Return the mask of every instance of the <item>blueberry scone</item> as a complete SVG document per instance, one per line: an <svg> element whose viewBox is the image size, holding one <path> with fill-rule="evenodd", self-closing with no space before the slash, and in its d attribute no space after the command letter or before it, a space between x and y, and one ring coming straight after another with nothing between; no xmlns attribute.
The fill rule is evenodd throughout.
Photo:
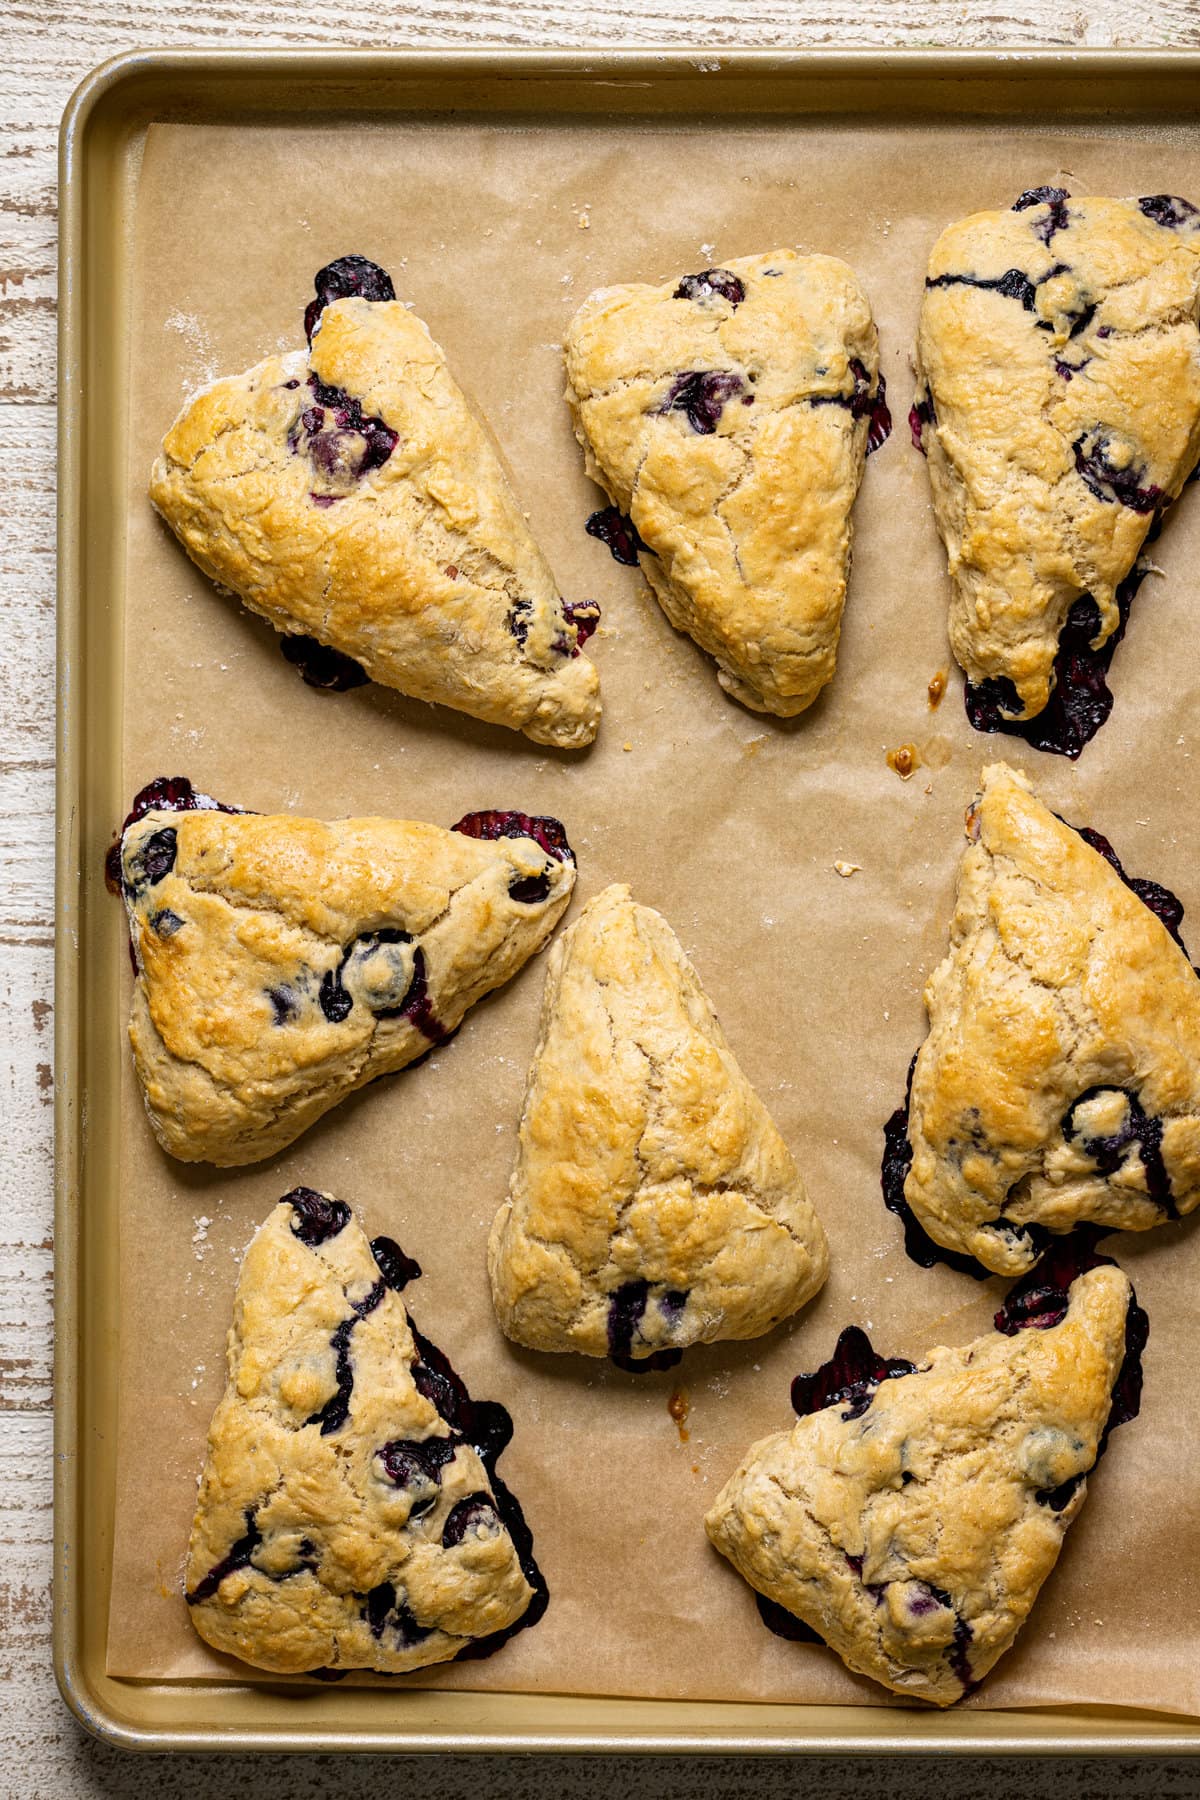
<svg viewBox="0 0 1200 1800"><path fill-rule="evenodd" d="M784 1636L815 1635L854 1669L904 1696L949 1706L973 1689L1011 1645L1058 1557L1066 1531L1085 1501L1087 1478L1113 1426L1137 1415L1147 1323L1123 1272L1087 1253L1077 1277L1039 1270L996 1316L997 1330L961 1348L936 1347L921 1366L876 1357L860 1329L844 1331L831 1363L792 1384L798 1424L754 1444L704 1521L712 1542L769 1604L761 1608L769 1624L784 1610Z"/></svg>
<svg viewBox="0 0 1200 1800"><path fill-rule="evenodd" d="M451 830L420 822L363 817L334 821L224 810L181 777L155 782L139 796L109 864L126 902L135 972L130 1038L150 1122L163 1148L178 1159L230 1166L257 1161L281 1150L352 1090L416 1060L449 1038L473 1003L511 978L544 944L568 903L575 878L574 857L558 821L502 811L468 815Z"/></svg>
<svg viewBox="0 0 1200 1800"><path fill-rule="evenodd" d="M885 1181L894 1210L910 1209L917 1225L937 1245L1004 1275L1029 1269L1049 1237L1089 1220L1108 1229L1145 1230L1200 1204L1200 984L1178 937L1183 906L1157 883L1127 877L1108 841L1092 830L1075 830L1041 804L1026 777L999 763L983 770L982 790L969 812L948 956L932 974L924 994L931 1027L913 1065L908 1103L889 1123Z"/></svg>
<svg viewBox="0 0 1200 1800"><path fill-rule="evenodd" d="M320 271L305 321L311 349L271 357L243 374L214 382L193 397L169 431L151 477L150 499L200 568L282 632L350 659L378 683L561 747L585 746L595 737L600 713L596 667L579 652L599 617L595 605L564 603L511 489L492 435L455 382L427 327L395 298L390 278L367 259L349 255ZM308 653L284 641L293 661ZM317 675L316 686L347 685Z"/></svg>
<svg viewBox="0 0 1200 1800"><path fill-rule="evenodd" d="M473 1401L447 1361L412 1325L399 1291L421 1271L386 1237L369 1242L343 1201L300 1187L279 1201L250 1244L241 1269L227 1351L228 1385L212 1419L186 1566L185 1593L192 1621L206 1642L259 1668L288 1673L360 1669L399 1672L497 1648L518 1624L532 1624L545 1608L546 1592L519 1507L495 1472L495 1461L512 1434L504 1407Z"/></svg>
<svg viewBox="0 0 1200 1800"><path fill-rule="evenodd" d="M1106 718L1113 702L1104 678L1142 572L1134 567L1143 542L1200 458L1200 211L1179 198L1073 198L1059 188L1041 188L1022 195L1012 210L977 213L947 228L931 252L920 323L913 436L926 453L938 526L948 555L951 580L950 643L967 677L966 710L979 730L1014 730L1039 748L1076 756Z"/></svg>
<svg viewBox="0 0 1200 1800"><path fill-rule="evenodd" d="M552 952L545 988L539 1041L530 1073L509 1195L492 1226L488 1265L497 1315L507 1336L531 1348L610 1356L625 1368L664 1367L690 1344L758 1336L805 1304L823 1284L829 1263L826 1239L790 1152L737 1064L697 976L665 919L614 884L592 900Z"/></svg>
<svg viewBox="0 0 1200 1800"><path fill-rule="evenodd" d="M658 286L635 284L600 289L585 302L570 326L566 341L567 394L590 475L605 489L616 510L596 517L589 528L606 537L619 561L636 559L670 622L716 659L721 687L750 708L789 717L806 709L833 676L850 561L852 509L867 454L890 429L870 304L852 269L835 258L779 250Z"/></svg>

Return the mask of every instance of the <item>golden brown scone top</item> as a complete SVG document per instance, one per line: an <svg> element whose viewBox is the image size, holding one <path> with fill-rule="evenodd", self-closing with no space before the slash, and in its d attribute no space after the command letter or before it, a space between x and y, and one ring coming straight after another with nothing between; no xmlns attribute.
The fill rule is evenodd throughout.
<svg viewBox="0 0 1200 1800"><path fill-rule="evenodd" d="M1200 453L1200 214L1165 196L1143 201L1074 196L975 214L947 228L931 253L919 331L917 402L938 524L948 555L951 580L950 641L971 684L1002 677L1015 688L1013 717L1033 716L1047 705L1059 633L1074 602L1090 594L1100 615L1098 646L1119 624L1117 588L1129 573L1154 517L1178 494Z"/></svg>
<svg viewBox="0 0 1200 1800"><path fill-rule="evenodd" d="M719 270L658 286L635 284L600 289L577 312L566 337L567 394L590 475L631 519L647 549L640 566L673 626L690 634L717 662L720 685L748 707L788 717L807 708L834 673L851 548L850 513L863 472L872 402L879 397L877 335L866 295L852 270L838 259L781 250L731 261Z"/></svg>
<svg viewBox="0 0 1200 1800"><path fill-rule="evenodd" d="M1058 1556L1066 1529L1083 1503L1125 1352L1131 1286L1119 1268L1105 1265L1081 1275L1070 1285L1067 1314L1052 1328L991 1333L962 1348L935 1348L921 1369L850 1393L753 1446L704 1521L710 1539L754 1588L809 1624L851 1668L904 1695L949 1706L980 1681L1011 1645Z"/></svg>
<svg viewBox="0 0 1200 1800"><path fill-rule="evenodd" d="M1084 1219L1114 1229L1147 1229L1200 1203L1200 979L1163 924L1102 855L1037 799L1027 778L1001 763L983 770L981 793L970 812L948 955L931 976L924 995L931 1025L913 1072L908 1133L913 1156L903 1195L934 1241L1008 1275L1031 1267L1038 1250L1023 1227L1034 1225L1062 1234Z"/></svg>
<svg viewBox="0 0 1200 1800"><path fill-rule="evenodd" d="M515 728L541 743L574 748L593 741L600 716L597 672L579 647L587 631L561 600L549 566L530 533L489 430L454 381L441 348L404 304L351 297L325 307L309 351L269 358L244 374L212 383L189 402L165 439L151 478L150 497L199 568L286 634L307 634L356 659L374 680L415 698L442 703L479 719ZM316 391L314 383L359 406L358 426L336 396Z"/></svg>
<svg viewBox="0 0 1200 1800"><path fill-rule="evenodd" d="M699 1342L757 1336L806 1303L826 1279L827 1243L794 1160L736 1061L693 969L666 921L615 884L593 899L552 951L545 987L540 1036L528 1082L511 1191L490 1232L489 1267L497 1316L506 1335L531 1348L637 1360Z"/></svg>
<svg viewBox="0 0 1200 1800"><path fill-rule="evenodd" d="M534 1595L472 1436L427 1397L436 1393L398 1291L387 1284L405 1260L387 1238L370 1243L342 1201L300 1188L277 1204L254 1238L242 1264L227 1350L228 1384L211 1422L184 1582L192 1621L209 1645L261 1668L293 1674L318 1669L405 1671L454 1657L470 1641L510 1627L524 1615Z"/></svg>
<svg viewBox="0 0 1200 1800"><path fill-rule="evenodd" d="M532 835L481 838L419 822L366 818L325 822L289 815L151 810L125 830L121 846L122 881L137 969L129 1035L150 1121L165 1150L181 1160L233 1165L257 1161L284 1147L355 1088L408 1064L447 1038L476 1000L509 980L546 941L569 900L576 872L564 838L550 851ZM544 834L554 822L495 814L473 816Z"/></svg>

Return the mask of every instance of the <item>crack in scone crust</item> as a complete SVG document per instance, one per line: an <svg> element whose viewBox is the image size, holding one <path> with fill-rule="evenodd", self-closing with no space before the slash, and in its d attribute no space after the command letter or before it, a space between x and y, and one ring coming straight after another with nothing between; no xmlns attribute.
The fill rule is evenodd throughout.
<svg viewBox="0 0 1200 1800"><path fill-rule="evenodd" d="M539 1038L527 1087L510 1195L494 1221L487 1256L497 1316L507 1336L532 1348L612 1356L626 1367L646 1364L694 1343L757 1336L806 1303L824 1282L829 1260L825 1237L790 1152L736 1062L699 981L667 922L617 884L593 899L550 954Z"/></svg>
<svg viewBox="0 0 1200 1800"><path fill-rule="evenodd" d="M984 770L981 793L970 812L948 955L931 976L924 995L931 1027L913 1068L908 1125L912 1161L903 1186L904 1199L933 1242L1006 1275L1030 1268L1048 1239L1086 1220L1111 1230L1145 1230L1200 1204L1200 983L1176 935L1182 908L1156 884L1132 881L1115 867L1106 840L1072 829L1037 800L1027 779L1000 763Z"/></svg>
<svg viewBox="0 0 1200 1800"><path fill-rule="evenodd" d="M813 1629L853 1669L910 1698L949 1706L975 1687L1011 1645L1059 1555L1065 1531L1078 1512L1109 1421L1113 1390L1127 1361L1127 1323L1136 1311L1128 1278L1108 1263L1076 1277L1056 1323L1023 1330L1012 1321L963 1348L936 1348L914 1373L905 1364L864 1367L865 1380L837 1389L831 1404L753 1446L705 1519L709 1538L757 1591ZM1145 1341L1142 1314L1133 1352ZM855 1350L845 1333L838 1352Z"/></svg>
<svg viewBox="0 0 1200 1800"><path fill-rule="evenodd" d="M617 538L620 560L639 563L668 619L716 659L721 686L748 707L788 717L807 708L833 675L850 561L852 509L868 451L887 435L876 331L866 296L852 270L838 259L780 250L657 287L639 284L601 289L588 299L572 321L566 340L567 395L590 473L632 525ZM588 528L609 542L615 535L595 514Z"/></svg>
<svg viewBox="0 0 1200 1800"><path fill-rule="evenodd" d="M117 858L136 963L130 1038L150 1122L164 1148L179 1159L237 1166L276 1153L356 1087L411 1063L451 1036L476 1000L507 981L543 946L570 899L576 869L560 825L518 814L472 814L451 831L425 823L370 818L335 821L205 810L171 811L153 804L124 829Z"/></svg>
<svg viewBox="0 0 1200 1800"><path fill-rule="evenodd" d="M580 648L595 618L565 604L512 492L492 434L453 380L441 349L404 303L362 297L361 290L321 307L309 351L271 357L243 374L214 382L191 399L167 435L151 478L150 499L200 569L287 635L312 638L348 657L376 682L522 732L540 743L573 748L593 741L600 716L597 672Z"/></svg>
<svg viewBox="0 0 1200 1800"><path fill-rule="evenodd" d="M1058 189L1033 191L1010 210L975 214L947 228L931 253L919 331L916 402L910 417L914 439L927 455L936 517L950 563L950 644L968 679L967 709L981 729L1015 729L1047 708L1055 678L1070 675L1057 651L1069 616L1099 652L1121 628L1121 593L1149 530L1182 488L1200 454L1200 221L1184 202L1168 215L1149 201L1070 196ZM1077 755L1112 706L1101 672L1097 695L1038 746Z"/></svg>
<svg viewBox="0 0 1200 1800"><path fill-rule="evenodd" d="M520 1510L494 1472L494 1461L512 1433L507 1413L494 1403L472 1403L446 1363L412 1327L397 1288L420 1272L387 1238L370 1244L344 1202L302 1187L283 1198L256 1234L242 1264L227 1352L229 1383L213 1417L187 1560L184 1590L194 1625L210 1645L258 1667L288 1673L366 1669L396 1673L495 1647L520 1623L533 1623L545 1608L546 1594Z"/></svg>

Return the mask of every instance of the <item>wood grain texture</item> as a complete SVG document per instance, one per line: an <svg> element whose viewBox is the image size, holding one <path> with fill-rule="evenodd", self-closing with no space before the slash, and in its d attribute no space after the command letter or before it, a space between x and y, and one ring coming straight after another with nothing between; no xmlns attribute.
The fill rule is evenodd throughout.
<svg viewBox="0 0 1200 1800"><path fill-rule="evenodd" d="M297 5L295 0L5 0L0 7L0 436L5 472L0 578L0 1219L0 1796L176 1795L318 1796L417 1786L427 1800L460 1795L618 1795L650 1779L657 1796L910 1795L1152 1795L1200 1795L1200 1769L1188 1764L971 1762L886 1764L686 1762L588 1758L575 1762L381 1759L353 1765L332 1758L137 1762L94 1743L77 1728L57 1697L50 1670L52 1058L52 904L56 131L65 100L88 69L125 49L155 45L509 45L690 43L711 50L742 45L1200 45L1200 0L1164 0L1138 9L1124 0L1055 4L1048 0L656 0L426 0L397 8L379 0Z"/></svg>

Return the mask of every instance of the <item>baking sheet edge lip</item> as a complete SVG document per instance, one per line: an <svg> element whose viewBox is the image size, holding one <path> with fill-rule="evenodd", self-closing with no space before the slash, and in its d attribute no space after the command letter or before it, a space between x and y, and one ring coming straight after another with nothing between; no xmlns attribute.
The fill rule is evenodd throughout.
<svg viewBox="0 0 1200 1800"><path fill-rule="evenodd" d="M359 71L402 72L406 67L435 69L440 66L551 75L637 75L648 79L677 72L714 75L767 69L861 73L957 77L1060 68L1072 74L1150 71L1163 65L1200 72L1200 49L1179 45L1131 47L1020 45L963 48L955 46L785 46L737 45L715 48L666 43L610 48L600 45L517 47L499 42L465 47L421 45L383 51L366 46L325 49L306 47L225 47L152 46L125 50L97 65L79 82L64 110L59 141L76 137L103 95L141 72L261 69L264 74L303 67L349 75Z"/></svg>
<svg viewBox="0 0 1200 1800"><path fill-rule="evenodd" d="M308 64L339 70L503 64L535 74L698 73L697 60L708 53L720 70L767 68L968 75L1060 66L1076 75L1167 66L1200 72L1200 52L1183 47L1116 50L1043 46L960 50L832 48L777 50L751 46L714 51L673 44L613 50L584 46L529 50L500 45L455 49L348 50L156 49L126 51L97 66L78 85L65 108L60 129L59 358L58 444L55 963L55 1242L53 1668L63 1701L88 1733L119 1748L138 1751L279 1752L285 1749L377 1752L793 1754L1186 1755L1200 1754L1200 1728L1149 1736L1143 1729L1098 1734L1065 1721L1052 1743L1037 1735L965 1732L941 1738L925 1729L934 1719L917 1714L905 1730L855 1734L825 1731L801 1735L674 1731L484 1732L473 1736L455 1731L240 1730L220 1737L211 1731L129 1726L120 1722L91 1690L76 1640L71 1547L77 1543L77 1463L78 1197L75 1178L81 1128L72 1072L78 1044L79 919L78 804L82 696L75 673L81 602L77 539L81 485L81 330L78 268L83 249L81 138L103 97L141 71L261 67L264 74Z"/></svg>

